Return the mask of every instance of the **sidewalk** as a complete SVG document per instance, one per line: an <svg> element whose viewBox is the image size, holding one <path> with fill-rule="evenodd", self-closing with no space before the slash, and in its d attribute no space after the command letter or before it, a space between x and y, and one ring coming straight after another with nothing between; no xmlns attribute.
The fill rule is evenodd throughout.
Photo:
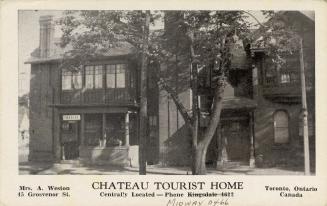
<svg viewBox="0 0 327 206"><path fill-rule="evenodd" d="M19 174L22 175L34 174L38 174L43 171L49 169L53 166L53 163L49 162L20 162L19 165Z"/></svg>
<svg viewBox="0 0 327 206"><path fill-rule="evenodd" d="M95 166L89 166L69 164L49 163L36 163L28 162L30 163L19 164L19 174L27 174L50 175L138 175L138 167L119 167L103 165ZM213 168L208 168L207 175L304 175L303 171L288 170L280 168L250 168L247 166L238 166L238 167L221 170L217 170ZM190 169L186 167L163 167L159 165L148 165L147 168L147 175L191 175Z"/></svg>

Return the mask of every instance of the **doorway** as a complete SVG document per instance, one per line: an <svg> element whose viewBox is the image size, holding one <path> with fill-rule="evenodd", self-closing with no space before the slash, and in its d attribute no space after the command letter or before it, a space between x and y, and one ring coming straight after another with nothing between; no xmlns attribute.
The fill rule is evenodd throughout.
<svg viewBox="0 0 327 206"><path fill-rule="evenodd" d="M61 128L61 144L62 152L61 159L64 160L73 160L78 158L79 156L80 135L79 132L80 131L79 126L79 121L62 121Z"/></svg>
<svg viewBox="0 0 327 206"><path fill-rule="evenodd" d="M221 139L222 149L226 156L228 161L243 162L248 162L250 154L250 147L249 126L249 122L246 120L226 120L222 122L221 129Z"/></svg>

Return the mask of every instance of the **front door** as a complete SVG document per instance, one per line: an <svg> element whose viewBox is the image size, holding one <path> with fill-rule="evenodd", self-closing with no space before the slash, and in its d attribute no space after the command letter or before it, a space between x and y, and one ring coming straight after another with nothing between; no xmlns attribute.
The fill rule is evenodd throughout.
<svg viewBox="0 0 327 206"><path fill-rule="evenodd" d="M250 148L249 125L247 120L226 120L222 122L221 133L222 149L224 154L228 161L232 161L245 162L249 160Z"/></svg>
<svg viewBox="0 0 327 206"><path fill-rule="evenodd" d="M79 121L62 121L61 130L61 136L62 156L62 160L70 160L75 159L79 157Z"/></svg>

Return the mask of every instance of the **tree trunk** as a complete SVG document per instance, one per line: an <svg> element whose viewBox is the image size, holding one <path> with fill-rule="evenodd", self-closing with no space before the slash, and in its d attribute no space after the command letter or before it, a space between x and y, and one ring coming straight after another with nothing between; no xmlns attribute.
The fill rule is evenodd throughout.
<svg viewBox="0 0 327 206"><path fill-rule="evenodd" d="M197 145L194 156L195 156L194 162L192 163L196 164L193 166L195 169L193 174L199 175L203 175L206 174L206 167L205 165L207 149L216 131L216 129L220 121L220 117L222 109L223 97L225 82L224 77L220 77L223 79L219 80L218 85L215 91L215 94L213 104L213 109L211 114L211 118L208 126L205 130L201 135L203 135Z"/></svg>
<svg viewBox="0 0 327 206"><path fill-rule="evenodd" d="M198 166L196 162L198 162L198 145L199 125L199 114L198 95L198 72L197 63L192 63L191 66L191 74L192 104L192 114L193 118L192 127L191 133L192 131L192 161L191 165L192 171L192 175L197 174L197 168Z"/></svg>
<svg viewBox="0 0 327 206"><path fill-rule="evenodd" d="M206 166L205 164L206 160L207 146L206 148L204 144L198 144L194 152L194 170L193 175L201 175L206 174Z"/></svg>
<svg viewBox="0 0 327 206"><path fill-rule="evenodd" d="M148 62L147 54L148 52L148 42L149 30L150 16L150 12L151 11L147 10L145 15L145 21L143 37L143 42L142 59L141 66L140 89L140 98L139 125L140 128L139 133L139 174L141 175L145 175L146 173L146 145L148 134L148 129L147 106L147 72L148 66L147 68Z"/></svg>
<svg viewBox="0 0 327 206"><path fill-rule="evenodd" d="M199 161L197 152L199 148L198 145L198 132L199 120L198 115L197 115L192 118L194 119L191 132L192 136L192 161L191 165L192 173L193 175L197 174L197 164Z"/></svg>

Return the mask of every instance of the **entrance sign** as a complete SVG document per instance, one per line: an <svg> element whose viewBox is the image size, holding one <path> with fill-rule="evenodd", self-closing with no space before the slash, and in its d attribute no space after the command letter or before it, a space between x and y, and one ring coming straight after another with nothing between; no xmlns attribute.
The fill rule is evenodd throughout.
<svg viewBox="0 0 327 206"><path fill-rule="evenodd" d="M80 115L63 115L63 121L80 120Z"/></svg>

